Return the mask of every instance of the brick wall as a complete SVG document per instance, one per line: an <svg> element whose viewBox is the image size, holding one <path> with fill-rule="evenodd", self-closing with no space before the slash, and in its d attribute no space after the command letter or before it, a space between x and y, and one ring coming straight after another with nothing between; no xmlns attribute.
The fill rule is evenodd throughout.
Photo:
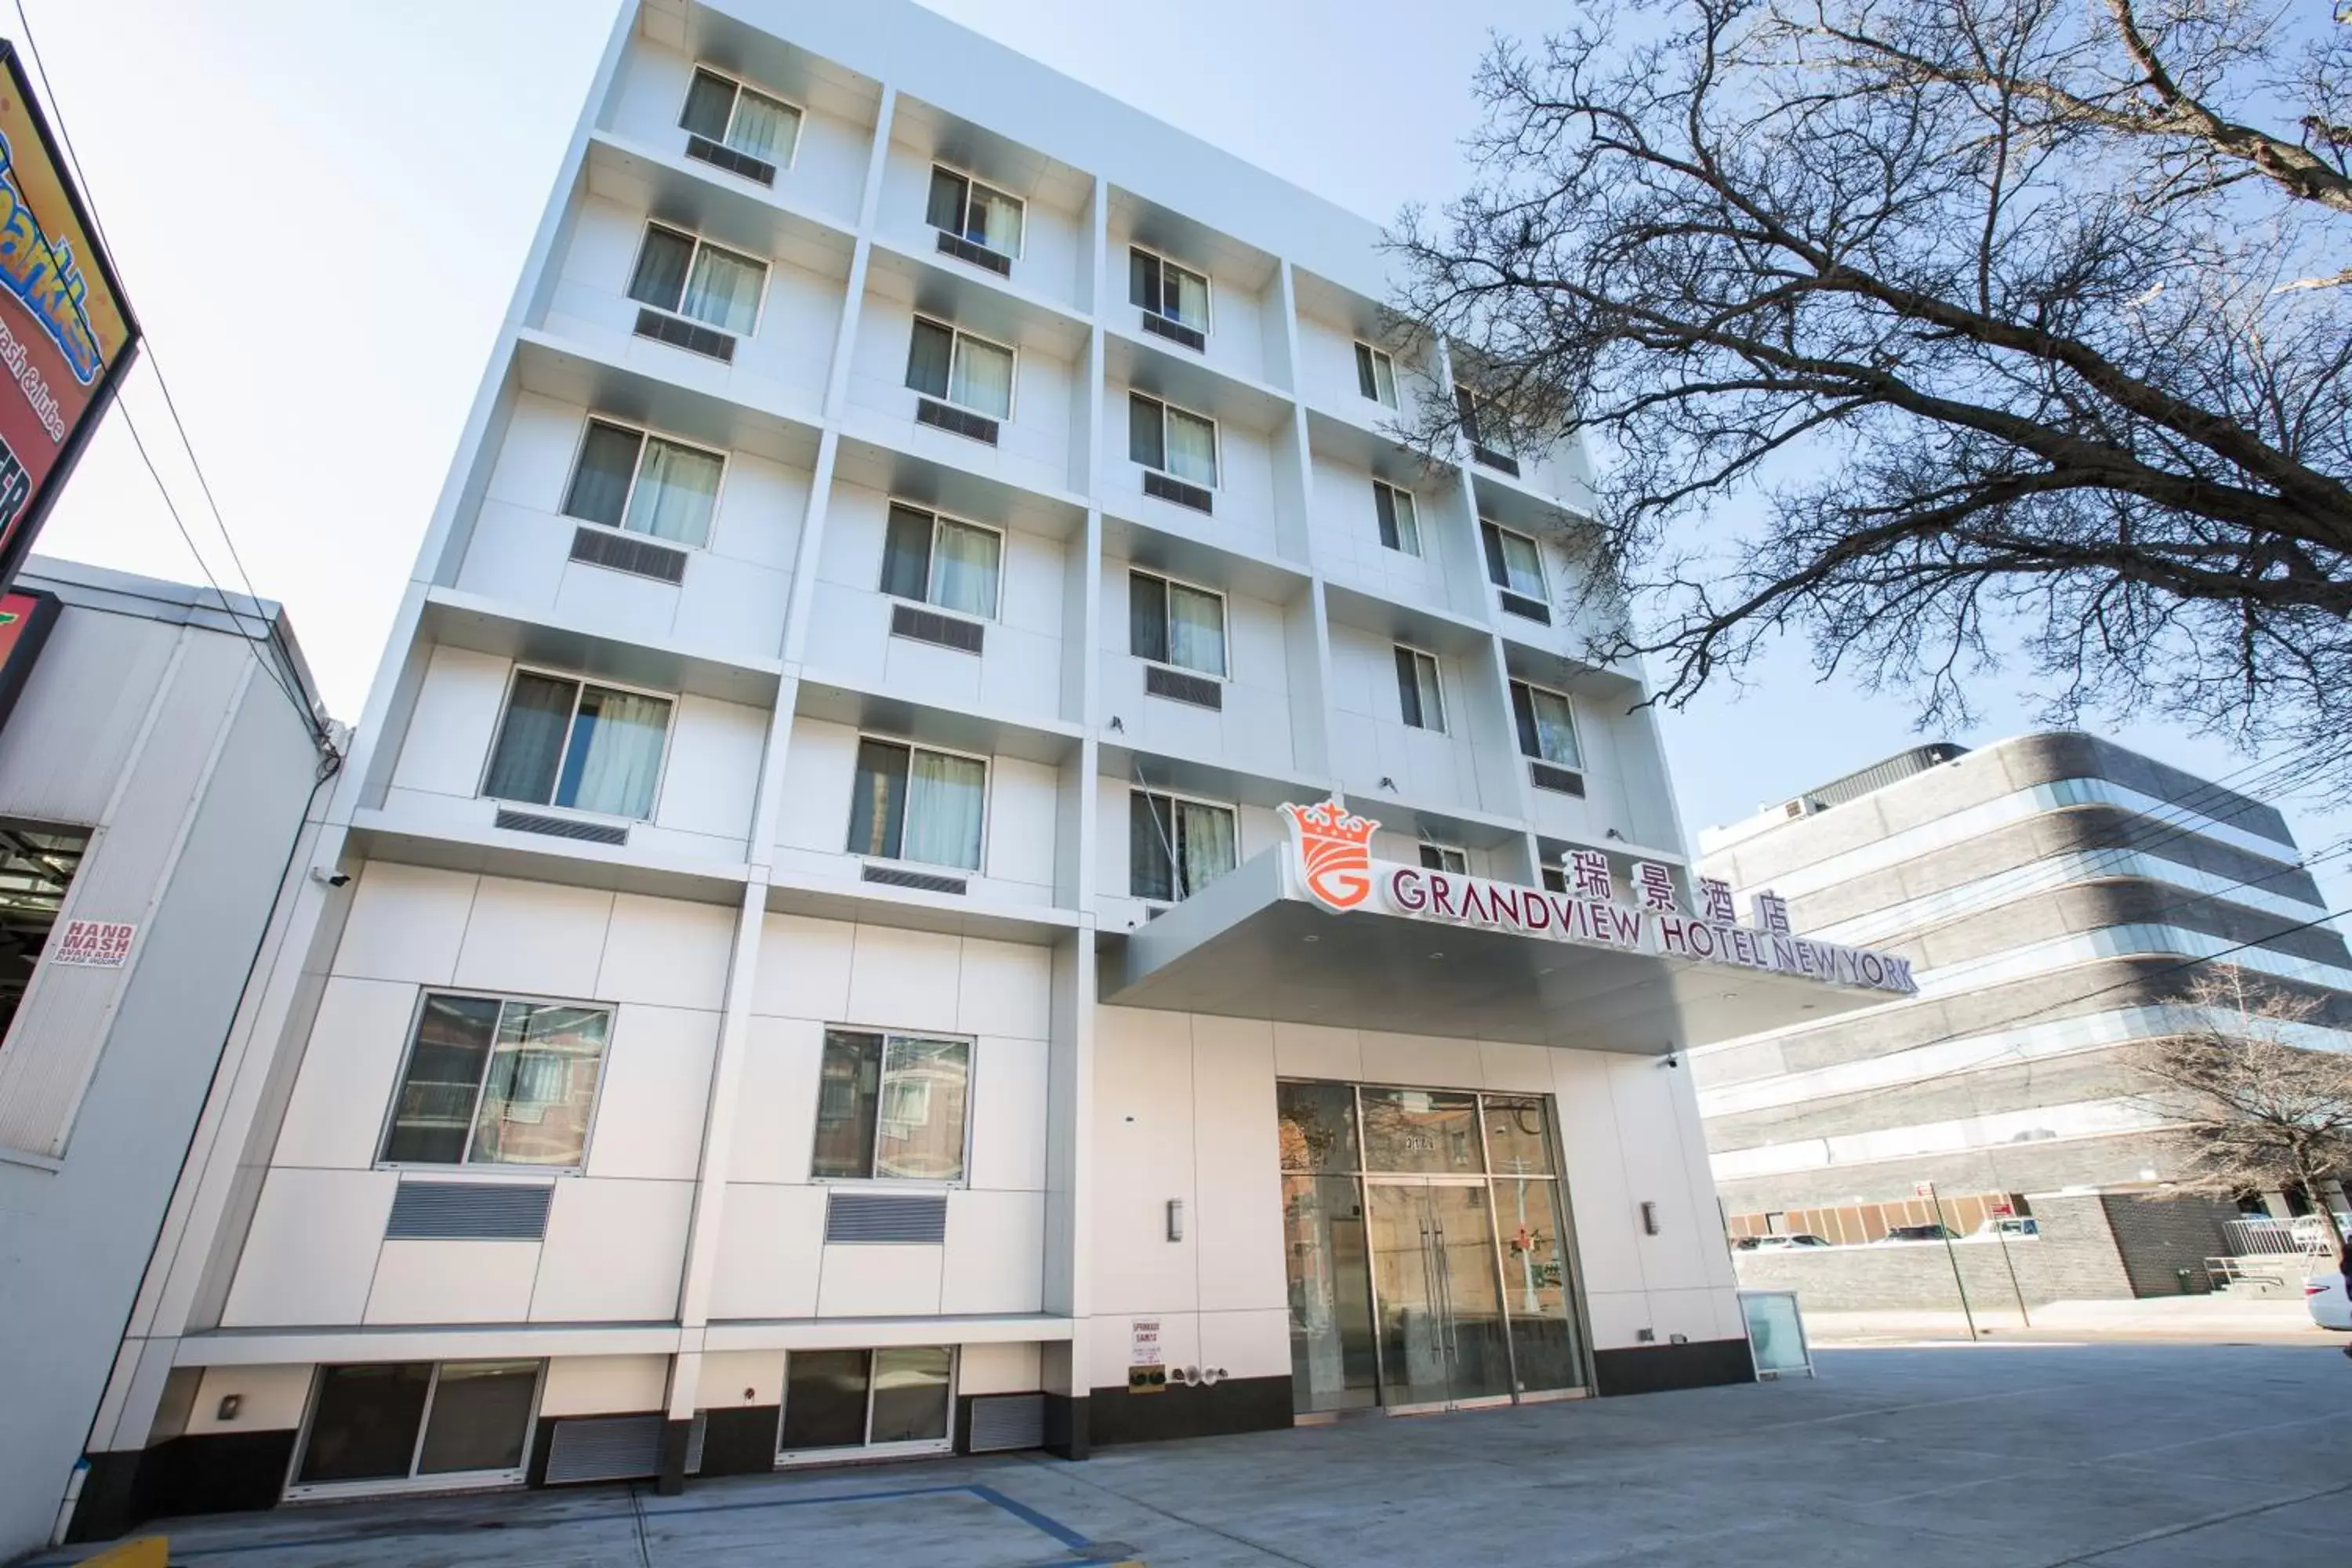
<svg viewBox="0 0 2352 1568"><path fill-rule="evenodd" d="M2193 1292L2209 1289L2204 1259L2230 1252L2224 1223L2239 1216L2234 1205L2210 1199L2119 1194L2103 1195L2101 1201L2136 1296L2171 1295L2180 1290L2179 1269L2189 1269Z"/></svg>

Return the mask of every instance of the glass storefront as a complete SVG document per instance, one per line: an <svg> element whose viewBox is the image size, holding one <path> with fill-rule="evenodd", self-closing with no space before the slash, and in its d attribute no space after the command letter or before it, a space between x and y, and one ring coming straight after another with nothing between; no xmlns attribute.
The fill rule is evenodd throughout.
<svg viewBox="0 0 2352 1568"><path fill-rule="evenodd" d="M1365 1407L1418 1408L1497 1402L1576 1390L1584 1383L1549 1100L1542 1098L1286 1080L1277 1086L1296 1409L1303 1414Z"/></svg>

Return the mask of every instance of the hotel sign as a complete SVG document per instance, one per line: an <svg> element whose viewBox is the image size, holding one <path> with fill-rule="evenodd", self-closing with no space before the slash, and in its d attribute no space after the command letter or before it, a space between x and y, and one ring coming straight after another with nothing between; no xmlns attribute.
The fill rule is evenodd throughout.
<svg viewBox="0 0 2352 1568"><path fill-rule="evenodd" d="M1619 901L1607 856L1594 849L1570 852L1566 893L1371 859L1369 846L1379 823L1349 813L1337 800L1308 806L1282 805L1292 848L1292 869L1314 900L1337 913L1369 908L1402 917L1624 952L1696 961L1906 995L1917 991L1909 959L1798 936L1790 929L1785 901L1767 891L1751 900L1754 925L1738 924L1728 883L1700 878L1697 911L1685 910L1668 867L1654 862L1634 862L1631 903Z"/></svg>

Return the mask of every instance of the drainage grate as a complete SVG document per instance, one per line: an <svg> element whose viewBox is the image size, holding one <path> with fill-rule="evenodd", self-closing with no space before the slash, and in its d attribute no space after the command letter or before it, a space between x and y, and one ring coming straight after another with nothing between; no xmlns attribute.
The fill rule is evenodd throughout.
<svg viewBox="0 0 2352 1568"><path fill-rule="evenodd" d="M1505 612L1549 626L1551 622L1551 616L1548 606L1540 601L1528 596L1504 590L1498 590L1500 605Z"/></svg>
<svg viewBox="0 0 2352 1568"><path fill-rule="evenodd" d="M1582 798L1586 793L1584 783L1579 773L1541 761L1531 761L1529 765L1531 782L1535 787Z"/></svg>
<svg viewBox="0 0 2352 1568"><path fill-rule="evenodd" d="M698 323L649 309L640 308L635 327L635 334L731 364L736 341L732 336Z"/></svg>
<svg viewBox="0 0 2352 1568"><path fill-rule="evenodd" d="M773 164L702 136L690 133L688 139L687 155L766 185L772 186L777 171Z"/></svg>
<svg viewBox="0 0 2352 1568"><path fill-rule="evenodd" d="M578 527L570 552L570 560L677 584L682 582L688 559L687 552L625 534L587 527Z"/></svg>
<svg viewBox="0 0 2352 1568"><path fill-rule="evenodd" d="M1206 513L1213 512L1213 499L1210 490L1186 483L1156 469L1146 469L1144 476L1144 489L1147 494Z"/></svg>
<svg viewBox="0 0 2352 1568"><path fill-rule="evenodd" d="M983 652L983 625L904 604L893 605L891 634L972 654Z"/></svg>
<svg viewBox="0 0 2352 1568"><path fill-rule="evenodd" d="M952 877L868 865L863 868L862 879L866 882L947 894L962 895L967 891L967 879Z"/></svg>
<svg viewBox="0 0 2352 1568"><path fill-rule="evenodd" d="M1205 352L1205 335L1202 331L1152 312L1145 311L1142 318L1143 330L1196 352Z"/></svg>
<svg viewBox="0 0 2352 1568"><path fill-rule="evenodd" d="M573 840L614 846L626 845L628 838L628 828L622 826L542 816L502 807L497 810L494 824L498 828L528 832Z"/></svg>
<svg viewBox="0 0 2352 1568"><path fill-rule="evenodd" d="M997 420L926 397L919 399L916 422L993 446L998 443L1000 427Z"/></svg>
<svg viewBox="0 0 2352 1568"><path fill-rule="evenodd" d="M1213 679L1150 664L1146 670L1146 693L1222 711L1222 684Z"/></svg>
<svg viewBox="0 0 2352 1568"><path fill-rule="evenodd" d="M1031 1394L974 1397L971 1409L970 1450L974 1453L1016 1450L1041 1447L1045 1440L1045 1394Z"/></svg>
<svg viewBox="0 0 2352 1568"><path fill-rule="evenodd" d="M543 1240L552 1190L550 1185L499 1183L403 1182L398 1185L385 1232L386 1239L473 1239Z"/></svg>
<svg viewBox="0 0 2352 1568"><path fill-rule="evenodd" d="M938 237L938 248L940 252L983 268L1008 278L1012 268L1012 258L972 242L958 235L940 230Z"/></svg>
<svg viewBox="0 0 2352 1568"><path fill-rule="evenodd" d="M825 1240L829 1243L877 1244L939 1244L943 1243L947 1200L945 1194L899 1194L835 1190L828 1197Z"/></svg>

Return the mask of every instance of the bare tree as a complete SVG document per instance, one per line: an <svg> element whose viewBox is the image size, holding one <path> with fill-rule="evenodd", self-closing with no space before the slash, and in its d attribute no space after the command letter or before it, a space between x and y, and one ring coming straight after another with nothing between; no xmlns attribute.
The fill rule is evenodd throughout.
<svg viewBox="0 0 2352 1568"><path fill-rule="evenodd" d="M2323 1183L2352 1177L2352 1058L2294 1044L2295 1026L2318 1018L2320 1005L2232 967L2201 976L2185 999L2210 1020L2202 1028L2131 1047L2126 1062L2147 1086L2140 1102L2170 1124L2168 1136L2184 1155L2184 1184L2225 1196L2299 1187L2326 1213Z"/></svg>
<svg viewBox="0 0 2352 1568"><path fill-rule="evenodd" d="M1400 319L1444 336L1486 431L1525 445L1590 431L1604 459L1590 517L1562 520L1593 566L1597 658L1650 657L1676 705L1784 630L1810 637L1817 667L1918 694L1923 724L1967 720L1966 679L2011 657L2038 672L2054 718L2088 707L2162 711L2251 744L2282 743L2352 795L2352 24L2242 0L1599 0L1588 22L1533 47L1497 41L1477 78L1485 111L1474 188L1437 216L1408 211L1392 240L1407 263ZM1439 387L1403 434L1451 451L1455 401Z"/></svg>

